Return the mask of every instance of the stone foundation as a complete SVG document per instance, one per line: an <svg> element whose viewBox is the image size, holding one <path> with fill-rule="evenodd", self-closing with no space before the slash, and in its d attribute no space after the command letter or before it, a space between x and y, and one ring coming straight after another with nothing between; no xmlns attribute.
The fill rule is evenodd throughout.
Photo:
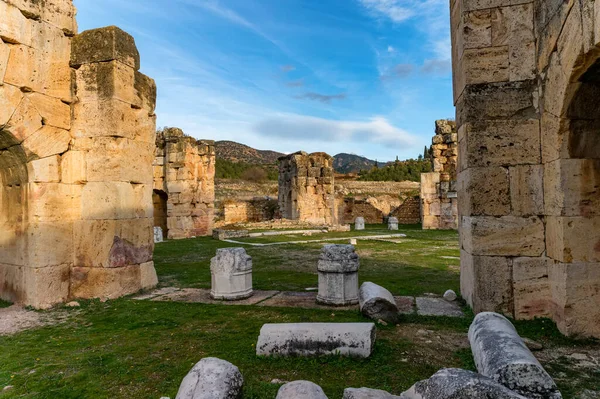
<svg viewBox="0 0 600 399"><path fill-rule="evenodd" d="M156 139L155 156L153 164L154 188L153 194L154 212L154 225L162 228L165 238L172 239L178 239L211 235L214 221L214 203L215 195L214 191L215 159L214 141L198 140L184 134L181 129L173 128L167 128L158 132Z"/></svg>
<svg viewBox="0 0 600 399"><path fill-rule="evenodd" d="M231 224L253 222L261 222L274 219L278 214L278 199L260 197L245 201L234 200L223 203L223 224Z"/></svg>
<svg viewBox="0 0 600 399"><path fill-rule="evenodd" d="M55 0L43 2L19 2L0 0L0 187L0 298L38 308L45 308L72 298L114 297L131 293L157 284L152 259L152 192L151 165L155 136L155 114L156 87L153 80L139 72L140 60L133 37L115 27L97 29L77 34L74 7L71 0Z"/></svg>

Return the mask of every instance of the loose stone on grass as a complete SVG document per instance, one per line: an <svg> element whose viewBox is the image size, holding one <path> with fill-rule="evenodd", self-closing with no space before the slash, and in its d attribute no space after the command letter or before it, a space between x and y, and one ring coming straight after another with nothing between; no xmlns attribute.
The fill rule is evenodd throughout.
<svg viewBox="0 0 600 399"><path fill-rule="evenodd" d="M401 398L399 397L382 390L366 388L346 388L343 393L343 399L392 399Z"/></svg>
<svg viewBox="0 0 600 399"><path fill-rule="evenodd" d="M417 314L423 316L437 316L458 317L462 317L465 315L456 302L449 302L441 298L425 297L417 297L416 300L417 310Z"/></svg>
<svg viewBox="0 0 600 399"><path fill-rule="evenodd" d="M539 399L558 398L562 397L556 385L551 377L529 350L510 321L500 314L489 312L484 312L477 315L470 327L468 335L476 366L480 373L529 398Z"/></svg>
<svg viewBox="0 0 600 399"><path fill-rule="evenodd" d="M357 217L355 220L355 230L357 231L364 230L365 228L365 219L362 217Z"/></svg>
<svg viewBox="0 0 600 399"><path fill-rule="evenodd" d="M211 267L210 265L212 279L211 290L211 296L213 299L236 300L245 299L253 295L252 282L252 259L246 252L244 248L222 248L217 250L216 256L211 259Z"/></svg>
<svg viewBox="0 0 600 399"><path fill-rule="evenodd" d="M261 329L256 348L256 355L261 356L292 356L339 355L365 358L370 356L374 346L376 331L374 323L286 323L284 324L265 324Z"/></svg>
<svg viewBox="0 0 600 399"><path fill-rule="evenodd" d="M374 320L382 320L389 323L395 323L398 319L398 308L392 294L385 288L370 282L366 282L361 285L359 292L359 301L361 313L366 316Z"/></svg>
<svg viewBox="0 0 600 399"><path fill-rule="evenodd" d="M447 301L452 302L456 300L457 299L457 295L453 290L449 289L444 293L443 298Z"/></svg>
<svg viewBox="0 0 600 399"><path fill-rule="evenodd" d="M316 299L318 303L337 306L341 306L350 305L358 303L358 280L359 258L355 251L354 245L346 245L328 244L323 246L317 267L318 273L318 294Z"/></svg>
<svg viewBox="0 0 600 399"><path fill-rule="evenodd" d="M321 387L309 381L304 381L301 380L288 383L279 388L276 399L328 399Z"/></svg>
<svg viewBox="0 0 600 399"><path fill-rule="evenodd" d="M240 397L244 380L242 375L237 367L227 361L217 358L209 357L201 359L184 378L177 394L176 399L236 399Z"/></svg>
<svg viewBox="0 0 600 399"><path fill-rule="evenodd" d="M388 230L398 230L398 219L395 217L389 217L388 220Z"/></svg>

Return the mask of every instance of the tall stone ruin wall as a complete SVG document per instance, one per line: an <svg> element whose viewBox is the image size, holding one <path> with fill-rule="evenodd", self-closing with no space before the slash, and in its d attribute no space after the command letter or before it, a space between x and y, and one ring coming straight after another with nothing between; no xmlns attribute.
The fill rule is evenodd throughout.
<svg viewBox="0 0 600 399"><path fill-rule="evenodd" d="M304 152L299 152L279 158L279 191L278 196L281 215L285 219L304 221L316 224L333 225L337 224L337 217L334 190L334 181L333 158L325 153L316 153L308 154Z"/></svg>
<svg viewBox="0 0 600 399"><path fill-rule="evenodd" d="M207 140L197 140L184 134L181 129L173 128L167 128L158 132L156 138L155 156L153 164L154 188L153 194L154 212L154 225L162 228L164 237L170 239L179 239L211 235L214 221L214 204L215 196L214 183L216 154L213 141Z"/></svg>
<svg viewBox="0 0 600 399"><path fill-rule="evenodd" d="M421 174L421 216L423 229L458 229L458 202L456 188L458 153L458 139L455 121L439 120L436 123L435 135L432 140L432 157L433 172Z"/></svg>
<svg viewBox="0 0 600 399"><path fill-rule="evenodd" d="M139 72L140 59L132 37L115 27L103 28L78 34L72 0L50 0L42 1L0 0L0 298L38 308L44 308L71 298L116 297L156 285L156 278L152 258L152 177L151 164L154 150L156 89L154 81Z"/></svg>
<svg viewBox="0 0 600 399"><path fill-rule="evenodd" d="M600 337L600 139L600 106L600 1L567 1L561 0L509 1L451 0L451 13L454 89L460 153L458 176L461 252L461 293L476 312L494 310L522 319L551 316L565 334Z"/></svg>
<svg viewBox="0 0 600 399"><path fill-rule="evenodd" d="M262 222L272 220L279 216L279 205L277 199L266 197L260 197L249 200L242 200L226 201L223 205L223 223L226 224Z"/></svg>

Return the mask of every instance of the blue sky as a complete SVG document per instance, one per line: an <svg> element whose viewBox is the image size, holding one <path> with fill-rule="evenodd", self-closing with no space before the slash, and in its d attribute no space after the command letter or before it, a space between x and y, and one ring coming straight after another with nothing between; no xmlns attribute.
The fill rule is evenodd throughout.
<svg viewBox="0 0 600 399"><path fill-rule="evenodd" d="M196 138L237 141L261 149L270 149L282 152L305 151L325 151L332 155L342 152L354 153L383 161L416 157L431 141L435 119L453 117L448 6L448 0L75 0L80 31L108 25L117 25L134 36L141 55L142 71L156 80L158 88L157 126L177 126Z"/></svg>

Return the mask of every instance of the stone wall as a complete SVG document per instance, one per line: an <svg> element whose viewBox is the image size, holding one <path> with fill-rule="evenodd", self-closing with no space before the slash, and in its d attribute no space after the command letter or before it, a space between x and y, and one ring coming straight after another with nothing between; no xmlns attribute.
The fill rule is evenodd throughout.
<svg viewBox="0 0 600 399"><path fill-rule="evenodd" d="M155 221L153 225L162 227L165 238L176 239L211 235L214 221L214 207L215 193L214 189L215 159L214 141L204 140L197 140L184 134L181 129L173 128L166 128L157 133L156 139L155 156L153 164Z"/></svg>
<svg viewBox="0 0 600 399"><path fill-rule="evenodd" d="M278 216L278 201L279 200L267 197L259 197L251 200L241 201L232 200L223 203L223 224L230 224L252 222L261 222L271 220Z"/></svg>
<svg viewBox="0 0 600 399"><path fill-rule="evenodd" d="M421 223L421 200L419 196L414 196L408 198L399 206L392 211L389 215L391 217L396 217L399 224L416 224Z"/></svg>
<svg viewBox="0 0 600 399"><path fill-rule="evenodd" d="M366 224L380 224L384 222L384 218L388 215L383 213L381 209L377 208L369 199L357 199L353 197L347 197L342 199L341 203L338 206L339 214L338 218L342 224L353 224L357 217L363 217Z"/></svg>
<svg viewBox="0 0 600 399"><path fill-rule="evenodd" d="M308 154L304 152L298 152L287 156L279 158L279 206L282 217L286 219L305 221L316 224L333 225L337 223L336 205L334 195L334 181L333 158L325 153L316 153Z"/></svg>
<svg viewBox="0 0 600 399"><path fill-rule="evenodd" d="M600 128L599 86L600 76L600 2L552 0L511 2L505 1L451 0L454 94L460 153L458 179L461 249L461 290L463 296L475 311L496 310L520 319L550 316L565 334L600 337L600 151L598 135Z"/></svg>
<svg viewBox="0 0 600 399"><path fill-rule="evenodd" d="M433 172L421 174L421 216L423 229L458 229L458 203L456 189L458 154L458 140L455 121L439 120L436 123L435 135L432 140L432 156Z"/></svg>
<svg viewBox="0 0 600 399"><path fill-rule="evenodd" d="M157 281L153 263L151 162L154 148L156 87L153 80L139 73L140 59L132 37L114 26L76 34L75 9L71 0L21 1L0 0L0 176L0 298L42 309L71 298L112 298L155 285Z"/></svg>

